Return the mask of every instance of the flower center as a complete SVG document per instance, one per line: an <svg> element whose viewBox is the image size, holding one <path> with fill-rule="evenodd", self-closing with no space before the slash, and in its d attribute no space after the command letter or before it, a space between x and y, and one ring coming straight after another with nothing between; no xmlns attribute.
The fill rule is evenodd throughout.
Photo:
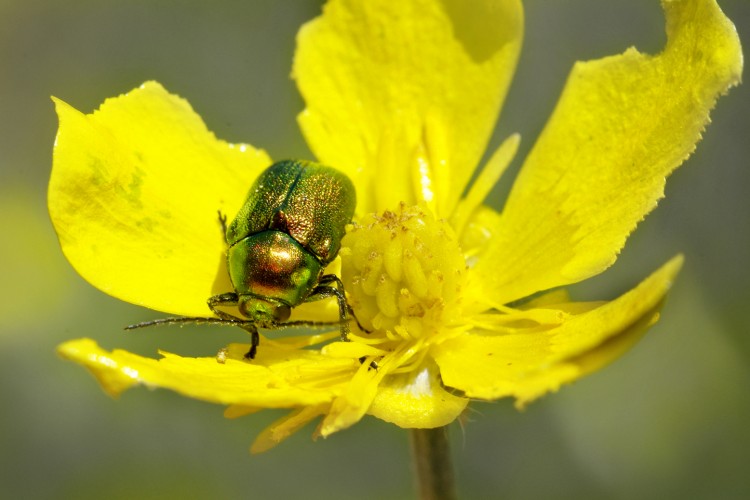
<svg viewBox="0 0 750 500"><path fill-rule="evenodd" d="M375 339L380 334L392 340L423 339L437 332L460 314L459 302L466 264L455 234L446 221L438 220L423 206L406 206L402 203L397 212L386 211L381 215L371 214L351 227L342 241L342 278L359 323L370 332L370 338Z"/></svg>

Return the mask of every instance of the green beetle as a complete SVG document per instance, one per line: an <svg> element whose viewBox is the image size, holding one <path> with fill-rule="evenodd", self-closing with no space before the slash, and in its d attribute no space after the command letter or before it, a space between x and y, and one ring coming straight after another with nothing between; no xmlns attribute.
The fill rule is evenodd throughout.
<svg viewBox="0 0 750 500"><path fill-rule="evenodd" d="M287 160L275 163L260 175L250 189L245 203L227 228L225 216L218 216L228 245L227 268L234 291L213 296L208 299L208 306L219 319L201 318L172 318L131 325L128 329L167 323L202 322L236 324L251 333L252 345L245 357L253 359L259 342L258 327L270 329L299 325L319 325L313 322L287 322L292 309L302 303L335 296L338 301L342 339L346 340L348 332L348 314L351 310L346 301L342 282L336 275L324 275L324 269L337 256L346 225L350 223L356 206L356 190L347 176L338 170L311 162ZM217 308L224 306L236 306L243 319Z"/></svg>

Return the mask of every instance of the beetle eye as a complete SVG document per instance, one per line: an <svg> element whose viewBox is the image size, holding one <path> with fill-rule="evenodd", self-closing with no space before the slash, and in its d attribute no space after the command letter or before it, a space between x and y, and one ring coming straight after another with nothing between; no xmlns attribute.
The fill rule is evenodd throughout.
<svg viewBox="0 0 750 500"><path fill-rule="evenodd" d="M274 313L274 317L276 321L281 322L286 321L290 316L291 312L291 308L286 305L280 305L275 309Z"/></svg>

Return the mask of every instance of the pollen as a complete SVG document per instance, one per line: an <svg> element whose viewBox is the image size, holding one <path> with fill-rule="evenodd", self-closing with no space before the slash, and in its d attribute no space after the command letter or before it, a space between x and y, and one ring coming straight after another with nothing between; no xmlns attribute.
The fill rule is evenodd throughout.
<svg viewBox="0 0 750 500"><path fill-rule="evenodd" d="M408 206L401 204L397 211L384 211L382 215L372 214L351 226L342 241L342 278L352 306L361 325L368 331L382 333L390 337L425 338L459 314L461 290L467 266L455 233L446 221L437 219L424 206Z"/></svg>

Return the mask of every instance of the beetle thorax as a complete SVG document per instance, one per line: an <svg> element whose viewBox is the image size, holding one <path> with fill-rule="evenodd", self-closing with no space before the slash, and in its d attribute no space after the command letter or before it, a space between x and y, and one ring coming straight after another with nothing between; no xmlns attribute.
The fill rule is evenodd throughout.
<svg viewBox="0 0 750 500"><path fill-rule="evenodd" d="M240 300L240 312L247 317L256 320L266 318L270 321L279 319L279 308L292 308L300 304L311 294L319 279L323 267L315 257L288 234L280 231L268 230L244 238L231 246L228 252L228 265L231 281Z"/></svg>

